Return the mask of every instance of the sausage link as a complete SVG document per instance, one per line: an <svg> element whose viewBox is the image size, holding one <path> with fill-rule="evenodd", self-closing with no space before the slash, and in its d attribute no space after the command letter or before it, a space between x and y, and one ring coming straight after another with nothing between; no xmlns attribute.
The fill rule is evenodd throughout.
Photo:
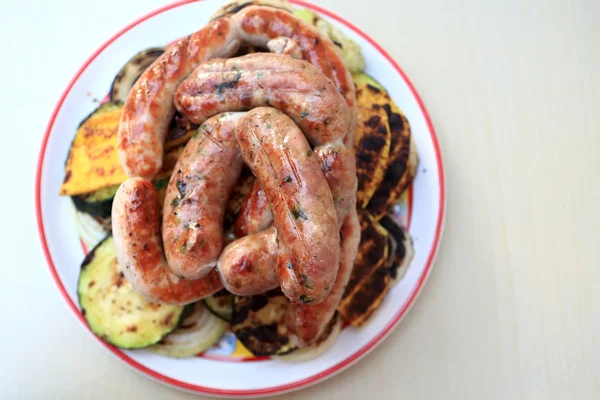
<svg viewBox="0 0 600 400"><path fill-rule="evenodd" d="M148 68L135 83L125 103L118 131L118 147L121 164L129 177L139 176L148 179L153 178L161 169L166 131L175 111L173 105L173 95L180 82L191 73L196 66L208 59L219 57L230 57L236 53L241 43L239 25L230 19L225 18L212 21L195 33L175 43Z"/></svg>
<svg viewBox="0 0 600 400"><path fill-rule="evenodd" d="M318 304L313 306L305 304L291 304L288 315L288 327L296 336L301 346L307 345L319 337L335 313L337 307L343 295L352 272L360 240L360 226L355 206L353 206L342 227L340 235L341 248L340 253L340 261L337 276L333 288L325 300Z"/></svg>
<svg viewBox="0 0 600 400"><path fill-rule="evenodd" d="M163 239L166 257L170 268L173 273L186 279L198 279L208 274L215 265L223 246L223 222L226 205L232 190L240 175L243 161L236 147L235 132L245 113L224 113L212 117L199 127L197 133L190 139L177 163L168 185L163 210Z"/></svg>
<svg viewBox="0 0 600 400"><path fill-rule="evenodd" d="M312 25L285 11L269 7L259 6L249 6L236 13L231 18L240 24L242 39L258 47L265 47L270 40L279 37L287 37L293 40L300 48L302 52L302 58L313 65L333 81L336 87L343 96L350 109L350 122L348 134L344 140L346 146L350 148L354 141L354 136L357 126L357 107L355 87L352 77L334 43L325 35Z"/></svg>
<svg viewBox="0 0 600 400"><path fill-rule="evenodd" d="M287 114L300 128L312 144L317 145L344 139L348 131L350 111L341 95L330 80L317 69L304 60L297 60L285 55L268 53L255 53L235 58L225 59L214 59L201 64L188 78L183 81L175 93L174 102L178 111L187 116L195 123L200 124L211 116L224 111L240 111L262 106L272 106Z"/></svg>
<svg viewBox="0 0 600 400"><path fill-rule="evenodd" d="M281 54L285 54L290 56L296 59L302 59L302 51L295 41L289 38L285 37L279 37L272 39L267 43L267 47L272 53Z"/></svg>
<svg viewBox="0 0 600 400"><path fill-rule="evenodd" d="M234 223L234 234L238 237L242 237L260 232L268 228L271 224L273 220L273 215L266 195L259 181L255 180L251 189L244 201Z"/></svg>
<svg viewBox="0 0 600 400"><path fill-rule="evenodd" d="M236 132L239 148L246 163L263 186L274 216L274 225L278 232L279 248L277 263L277 273L283 293L293 302L318 304L328 295L335 281L339 259L339 230L337 224L337 219L331 192L310 147L303 134L289 117L275 109L260 107L249 112L244 120L244 126Z"/></svg>
<svg viewBox="0 0 600 400"><path fill-rule="evenodd" d="M241 296L258 294L280 286L276 270L276 266L278 254L277 231L273 226L264 231L238 239L225 247L219 259L217 267L227 290L232 293ZM257 275L261 279L256 279Z"/></svg>
<svg viewBox="0 0 600 400"><path fill-rule="evenodd" d="M160 226L160 207L158 194L152 183L142 178L133 178L124 182L119 188L114 198L112 210L112 226L117 258L123 273L135 290L150 300L171 304L188 304L209 296L224 288L216 270L199 280L190 281L179 278L170 271L165 258L161 241Z"/></svg>
<svg viewBox="0 0 600 400"><path fill-rule="evenodd" d="M338 224L343 223L356 196L357 182L355 161L353 153L344 146L337 144L326 144L315 149L315 154L332 193L333 198L337 213ZM255 181L252 189L248 194L236 219L234 226L236 235L239 237L260 232L270 226L273 220L273 216L260 182Z"/></svg>

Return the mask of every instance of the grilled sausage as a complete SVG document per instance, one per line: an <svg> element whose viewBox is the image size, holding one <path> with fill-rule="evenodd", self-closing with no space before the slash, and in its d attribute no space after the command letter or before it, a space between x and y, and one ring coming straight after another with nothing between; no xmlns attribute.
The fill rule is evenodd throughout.
<svg viewBox="0 0 600 400"><path fill-rule="evenodd" d="M245 113L224 113L212 117L199 127L197 133L191 138L177 162L167 188L163 214L163 239L166 256L171 271L183 278L193 280L207 275L214 266L223 247L223 222L226 205L232 190L240 175L243 162L236 147L235 132Z"/></svg>
<svg viewBox="0 0 600 400"><path fill-rule="evenodd" d="M161 169L166 131L175 111L173 104L173 95L179 83L191 73L194 68L204 61L216 57L230 57L236 53L241 43L238 23L226 18L222 18L211 22L195 33L175 43L152 64L140 77L132 88L124 105L118 132L118 147L121 164L129 177L153 178Z"/></svg>
<svg viewBox="0 0 600 400"><path fill-rule="evenodd" d="M335 45L328 37L312 25L285 11L270 7L258 6L250 6L242 9L230 18L239 23L243 40L257 47L265 47L270 40L282 36L292 39L300 48L302 52L302 58L310 63L332 80L336 87L343 96L350 109L350 122L348 134L344 142L349 148L353 145L355 131L357 127L357 108L355 88L353 79Z"/></svg>
<svg viewBox="0 0 600 400"><path fill-rule="evenodd" d="M277 263L277 273L283 293L293 302L318 304L328 295L335 281L339 259L339 233L335 208L330 190L310 147L303 134L289 117L277 110L271 108L261 107L251 110L244 120L244 124L236 133L239 148L243 158L263 187L274 215L274 225L278 232L279 248Z"/></svg>
<svg viewBox="0 0 600 400"><path fill-rule="evenodd" d="M187 78L181 84L175 93L174 102L178 111L189 117L192 122L200 124L211 116L224 111L240 111L262 106L271 106L280 110L293 119L313 145L318 145L344 139L349 129L349 109L331 81L317 69L306 61L294 59L286 55L267 53L253 53L241 57L226 59L213 59L202 64Z"/></svg>
<svg viewBox="0 0 600 400"><path fill-rule="evenodd" d="M217 266L225 286L229 292L241 296L258 294L280 286L276 270L276 266L278 254L277 231L273 226L264 231L238 239L225 247L219 259Z"/></svg>
<svg viewBox="0 0 600 400"><path fill-rule="evenodd" d="M123 183L119 188L114 198L112 210L112 226L117 258L125 277L140 294L153 301L171 304L188 304L209 296L222 289L223 285L216 270L199 280L190 281L181 279L171 272L165 259L161 241L160 226L160 207L158 194L152 183L142 178L132 178Z"/></svg>

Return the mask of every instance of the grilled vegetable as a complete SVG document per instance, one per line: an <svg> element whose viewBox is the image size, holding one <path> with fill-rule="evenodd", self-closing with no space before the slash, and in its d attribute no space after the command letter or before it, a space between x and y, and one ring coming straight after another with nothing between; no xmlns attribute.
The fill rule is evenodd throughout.
<svg viewBox="0 0 600 400"><path fill-rule="evenodd" d="M80 195L72 196L72 198L75 208L79 211L94 217L103 218L110 218L112 210L112 203L119 185L99 189L93 192ZM154 180L154 185L164 201L164 197L169 179L168 177ZM166 158L172 158L176 159L178 155L178 148L177 151L174 150L169 153L167 153Z"/></svg>
<svg viewBox="0 0 600 400"><path fill-rule="evenodd" d="M340 315L336 313L328 324L323 332L314 343L302 348L294 350L286 354L274 357L283 361L292 362L298 362L307 361L316 358L330 349L336 341L342 329L343 321Z"/></svg>
<svg viewBox="0 0 600 400"><path fill-rule="evenodd" d="M361 326L378 307L389 288L391 277L388 269L390 253L389 234L367 211L361 210L359 214L361 229L361 240L354 266L347 288L337 309L340 314L354 326Z"/></svg>
<svg viewBox="0 0 600 400"><path fill-rule="evenodd" d="M266 356L287 353L297 347L297 342L290 336L285 323L286 311L290 303L278 288L264 294L251 296L234 296L231 330L248 350L257 356Z"/></svg>
<svg viewBox="0 0 600 400"><path fill-rule="evenodd" d="M111 216L112 202L117 190L118 190L119 185L114 185L88 193L74 196L72 198L74 205L78 211L94 216L104 218Z"/></svg>
<svg viewBox="0 0 600 400"><path fill-rule="evenodd" d="M149 302L134 290L122 273L116 257L116 252L112 236L109 236L94 248L84 259L79 277L77 289L78 297L82 312L92 332L107 342L121 348L134 349L146 347L156 343L176 328L184 311L184 307L160 304Z"/></svg>
<svg viewBox="0 0 600 400"><path fill-rule="evenodd" d="M177 112L176 112L169 126L165 146L165 152L175 147L185 144L191 138L198 128L198 125L194 124L186 117Z"/></svg>
<svg viewBox="0 0 600 400"><path fill-rule="evenodd" d="M389 264L390 275L394 283L399 282L404 276L414 256L414 247L412 239L408 232L395 221L391 216L387 215L380 220L380 224L390 233L390 236L394 238L396 246L392 255L392 259L390 265Z"/></svg>
<svg viewBox="0 0 600 400"><path fill-rule="evenodd" d="M186 357L192 357L206 350L216 343L226 330L227 323L210 313L204 306L202 302L197 302L190 306L194 309L183 320L177 328L162 339L159 343L149 347L148 349L164 356L181 358Z"/></svg>
<svg viewBox="0 0 600 400"><path fill-rule="evenodd" d="M93 248L105 238L110 232L110 225L107 229L97 218L73 208L76 230L80 239L85 245L89 249Z"/></svg>
<svg viewBox="0 0 600 400"><path fill-rule="evenodd" d="M110 100L114 102L116 101L125 102L128 96L130 90L140 76L165 50L164 48L149 48L136 54L123 66L114 79L111 86L110 95Z"/></svg>
<svg viewBox="0 0 600 400"><path fill-rule="evenodd" d="M92 192L99 189L117 185L127 179L125 174L121 167L117 151L117 131L123 104L113 103L104 103L82 122L72 143L66 163L64 179L60 191L60 195L74 195Z"/></svg>
<svg viewBox="0 0 600 400"><path fill-rule="evenodd" d="M233 298L234 296L225 290L224 290L203 300L204 304L209 311L218 317L227 322L231 322L232 318L233 308Z"/></svg>
<svg viewBox="0 0 600 400"><path fill-rule="evenodd" d="M353 79L374 93L383 95L385 99L383 107L387 115L391 137L388 166L382 181L370 200L367 207L371 214L379 221L387 212L388 207L393 204L410 184L414 178L418 162L418 158L413 137L411 133L409 122L404 115L378 82L366 74L356 74Z"/></svg>
<svg viewBox="0 0 600 400"><path fill-rule="evenodd" d="M388 166L391 138L387 115L383 106L387 101L379 90L373 91L369 85L357 85L358 119L358 127L355 138L354 145L356 153L356 163L358 183L357 198L357 204L359 208L365 208L373 195L383 180Z"/></svg>
<svg viewBox="0 0 600 400"><path fill-rule="evenodd" d="M225 16L234 14L246 7L254 5L267 6L281 9L292 12L293 8L292 6L287 0L235 0L227 4L219 9L212 15L211 20Z"/></svg>
<svg viewBox="0 0 600 400"><path fill-rule="evenodd" d="M326 20L321 17L317 14L307 9L297 9L292 13L296 16L313 25L322 33L328 36L340 50L344 63L350 72L359 72L364 70L365 66L365 59L362 53L360 46L355 42L346 36L339 30Z"/></svg>

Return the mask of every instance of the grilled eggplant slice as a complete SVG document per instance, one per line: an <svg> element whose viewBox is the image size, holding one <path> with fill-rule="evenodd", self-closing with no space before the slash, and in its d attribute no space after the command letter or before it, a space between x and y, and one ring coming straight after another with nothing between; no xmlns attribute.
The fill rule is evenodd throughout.
<svg viewBox="0 0 600 400"><path fill-rule="evenodd" d="M193 135L197 131L198 125L192 123L188 117L184 116L177 112L176 112L169 126L165 146L165 152L175 147L185 144Z"/></svg>
<svg viewBox="0 0 600 400"><path fill-rule="evenodd" d="M256 356L268 356L278 354L284 354L298 347L297 341L290 335L286 325L286 317L290 302L278 288L264 294L251 296L234 296L231 330L247 349Z"/></svg>
<svg viewBox="0 0 600 400"><path fill-rule="evenodd" d="M354 326L361 326L378 307L388 290L391 279L388 268L390 253L389 233L366 211L360 209L359 216L361 227L361 241L359 245L358 253L348 285L337 310L344 318Z"/></svg>
<svg viewBox="0 0 600 400"><path fill-rule="evenodd" d="M155 344L177 327L184 312L184 307L149 302L134 290L122 273L116 257L116 252L112 236L108 236L105 240L98 244L84 259L79 277L77 293L82 312L92 332L105 341L118 347L128 349L135 349L142 348Z"/></svg>
<svg viewBox="0 0 600 400"><path fill-rule="evenodd" d="M313 25L322 33L328 36L339 49L344 63L350 72L354 73L363 71L365 68L365 58L359 45L355 42L346 36L339 30L326 20L315 13L307 9L295 9L293 14L308 23Z"/></svg>
<svg viewBox="0 0 600 400"><path fill-rule="evenodd" d="M225 290L223 290L203 300L204 304L208 310L216 316L227 322L231 322L232 320L233 306L234 296Z"/></svg>
<svg viewBox="0 0 600 400"><path fill-rule="evenodd" d="M333 345L335 343L341 332L343 324L343 320L340 315L336 313L326 327L322 334L317 339L315 342L305 347L294 350L286 354L278 356L274 357L287 362L300 362L312 360L329 350Z"/></svg>
<svg viewBox="0 0 600 400"><path fill-rule="evenodd" d="M358 119L358 128L356 133L354 145L356 154L356 163L358 183L357 198L357 204L359 208L365 208L383 180L388 164L391 140L388 118L384 108L386 98L382 96L380 91L375 92L367 85L357 85Z"/></svg>
<svg viewBox="0 0 600 400"><path fill-rule="evenodd" d="M119 101L124 103L126 100L131 89L137 80L141 75L160 55L164 53L165 48L159 47L151 48L141 51L136 54L123 66L114 79L111 86L110 95L110 99L112 102Z"/></svg>
<svg viewBox="0 0 600 400"><path fill-rule="evenodd" d="M192 309L188 316L184 318L180 325L172 332L160 340L159 343L149 347L148 349L159 354L169 357L183 358L184 357L192 357L207 350L217 342L226 330L227 323L209 312L205 307L202 302L197 302L191 305Z"/></svg>
<svg viewBox="0 0 600 400"><path fill-rule="evenodd" d="M394 283L399 282L405 275L411 262L414 257L414 246L412 238L409 234L395 219L388 215L386 215L380 220L380 224L387 230L394 239L396 246L392 254L392 258L389 267L390 275Z"/></svg>

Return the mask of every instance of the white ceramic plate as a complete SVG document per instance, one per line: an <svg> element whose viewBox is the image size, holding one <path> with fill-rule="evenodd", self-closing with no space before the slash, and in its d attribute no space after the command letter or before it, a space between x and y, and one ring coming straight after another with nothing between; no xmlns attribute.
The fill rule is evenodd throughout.
<svg viewBox="0 0 600 400"><path fill-rule="evenodd" d="M296 0L297 5L318 11L361 46L367 61L366 71L385 86L410 122L420 158L418 173L412 188L412 203L410 221L410 233L414 239L415 257L404 279L389 292L382 305L363 328L346 328L330 351L310 362L288 363L271 359L254 362L227 362L201 357L183 360L165 358L146 351L122 351L100 341L104 346L126 364L158 381L181 389L204 394L236 397L270 395L302 388L328 378L355 363L384 339L401 320L415 300L429 274L438 246L444 218L445 203L443 170L440 152L434 130L425 109L414 88L403 72L384 50L359 29L330 12ZM118 33L91 56L75 76L60 99L50 120L42 143L36 180L36 198L39 232L51 272L67 303L83 326L87 327L77 305L76 286L80 265L84 255L74 226L70 199L58 196L66 156L79 122L99 104L93 100L104 98L117 71L137 51L154 46L163 45L197 30L207 22L210 15L227 1L214 0L193 2L188 0L167 6L134 22Z"/></svg>

